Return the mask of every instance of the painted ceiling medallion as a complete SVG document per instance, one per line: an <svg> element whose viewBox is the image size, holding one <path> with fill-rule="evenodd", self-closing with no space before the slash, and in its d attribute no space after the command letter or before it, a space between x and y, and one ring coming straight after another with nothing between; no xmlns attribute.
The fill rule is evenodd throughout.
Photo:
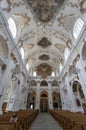
<svg viewBox="0 0 86 130"><path fill-rule="evenodd" d="M51 45L51 42L48 41L47 38L42 38L38 43L38 45L45 49L47 47Z"/></svg>
<svg viewBox="0 0 86 130"><path fill-rule="evenodd" d="M44 55L40 55L39 58L41 60L45 60L43 61L48 60L50 59L49 55L42 54Z"/></svg>
<svg viewBox="0 0 86 130"><path fill-rule="evenodd" d="M36 15L36 16L40 21L46 23L44 22L49 22L52 18L53 16L56 12L61 6L64 2L66 0L27 0L28 4L32 7L34 12Z"/></svg>

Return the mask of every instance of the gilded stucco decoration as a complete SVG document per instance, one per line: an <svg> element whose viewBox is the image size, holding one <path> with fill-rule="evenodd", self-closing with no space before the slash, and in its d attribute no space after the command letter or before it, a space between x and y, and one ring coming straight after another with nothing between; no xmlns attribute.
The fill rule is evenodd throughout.
<svg viewBox="0 0 86 130"><path fill-rule="evenodd" d="M84 13L86 13L86 1L84 0L80 0L79 4L80 8L80 12L83 14ZM85 6L84 7L84 5L85 5Z"/></svg>
<svg viewBox="0 0 86 130"><path fill-rule="evenodd" d="M77 8L76 9L78 8L82 14L86 12L86 9L84 5L86 4L86 1L84 0L76 0L76 3L75 3L71 1L68 2L67 5L73 8Z"/></svg>
<svg viewBox="0 0 86 130"><path fill-rule="evenodd" d="M56 0L41 0L43 1L39 0L34 0L36 1L32 0L27 0L28 4L32 7L33 11L36 15L36 16L40 21L46 23L44 22L49 22L53 17L56 12L57 11L58 11L60 7L61 7L65 0L58 0L60 1Z"/></svg>
<svg viewBox="0 0 86 130"><path fill-rule="evenodd" d="M28 45L24 45L23 47L25 51L28 51L28 49L31 49L35 46L32 44L26 44Z"/></svg>
<svg viewBox="0 0 86 130"><path fill-rule="evenodd" d="M29 40L27 39L34 38L35 32L34 31L30 31L30 32L25 34L21 37L20 38L18 42L19 46L21 46L25 43L23 42L27 42Z"/></svg>
<svg viewBox="0 0 86 130"><path fill-rule="evenodd" d="M58 77L60 73L59 67L61 62L64 68L65 59L64 54L66 48L70 49L68 50L70 51L73 47L74 39L72 33L74 24L78 17L82 18L82 19L84 23L84 18L83 16L86 11L85 7L86 5L86 1L84 0L1 0L0 3L0 7L4 10L4 14L6 15L7 20L11 17L15 21L17 28L17 37L14 39L18 48L23 48L25 53L24 62L29 64L29 70L28 70L30 73L37 69L37 65L38 66L43 63L45 64L45 63L49 65L47 69L50 65L53 70L54 68L57 74L58 71ZM15 63L16 62L17 62L16 56L12 54L11 57ZM43 70L44 75L42 76L46 76ZM1 32L2 35L2 29L0 32ZM42 69L45 70L45 68Z"/></svg>
<svg viewBox="0 0 86 130"><path fill-rule="evenodd" d="M58 22L58 26L63 26L64 24L65 19L66 15L62 12L58 18L57 17Z"/></svg>
<svg viewBox="0 0 86 130"><path fill-rule="evenodd" d="M80 69L76 68L76 66L74 64L70 66L69 71L69 75L76 74L78 74L80 71Z"/></svg>
<svg viewBox="0 0 86 130"><path fill-rule="evenodd" d="M72 44L72 42L69 36L64 34L65 33L59 32L61 31L57 32L59 31L54 31L54 33L52 34L54 34L56 38L58 38L62 41L64 41L62 42L66 44L66 46L71 46Z"/></svg>
<svg viewBox="0 0 86 130"><path fill-rule="evenodd" d="M70 1L66 4L69 6L73 8L78 8L78 3L74 3Z"/></svg>
<svg viewBox="0 0 86 130"><path fill-rule="evenodd" d="M61 53L63 53L65 49L65 46L61 44L55 44L55 47L59 50L60 50Z"/></svg>
<svg viewBox="0 0 86 130"><path fill-rule="evenodd" d="M68 31L70 31L74 24L75 20L75 14L74 13L68 14L70 15L64 14L62 11L57 19L58 25L60 27L66 27L64 28Z"/></svg>
<svg viewBox="0 0 86 130"><path fill-rule="evenodd" d="M18 27L18 33L22 32L25 27L26 29L26 26L29 26L29 23L31 19L30 18L27 14L27 13L23 14L14 14L13 17L15 20Z"/></svg>
<svg viewBox="0 0 86 130"><path fill-rule="evenodd" d="M24 6L24 2L23 1L17 2L12 1L14 0L0 0L0 4L2 9L7 12L10 12L12 9L13 8L21 6ZM4 2L5 2L5 3L4 4Z"/></svg>

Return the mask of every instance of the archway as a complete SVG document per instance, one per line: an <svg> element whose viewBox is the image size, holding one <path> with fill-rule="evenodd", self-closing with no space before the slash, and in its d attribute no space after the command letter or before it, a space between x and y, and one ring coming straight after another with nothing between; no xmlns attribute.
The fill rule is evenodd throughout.
<svg viewBox="0 0 86 130"><path fill-rule="evenodd" d="M61 105L60 94L55 91L52 93L53 102L53 106L54 110L57 109L61 109Z"/></svg>
<svg viewBox="0 0 86 130"><path fill-rule="evenodd" d="M82 51L82 59L85 65L86 65L86 42L83 46Z"/></svg>
<svg viewBox="0 0 86 130"><path fill-rule="evenodd" d="M35 105L36 95L35 91L31 90L28 94L27 101L26 109L27 107L27 109L31 109L34 110L35 109Z"/></svg>
<svg viewBox="0 0 86 130"><path fill-rule="evenodd" d="M46 91L42 91L40 94L40 111L43 112L48 112L48 93Z"/></svg>
<svg viewBox="0 0 86 130"><path fill-rule="evenodd" d="M73 86L73 93L77 93L79 95L80 99L84 99L85 98L84 94L82 90L82 88L79 82L78 81L74 81Z"/></svg>
<svg viewBox="0 0 86 130"><path fill-rule="evenodd" d="M37 82L35 80L31 80L33 81L30 81L30 87L32 87L37 86Z"/></svg>
<svg viewBox="0 0 86 130"><path fill-rule="evenodd" d="M41 80L40 86L48 86L48 85L47 81L43 80L42 82Z"/></svg>
<svg viewBox="0 0 86 130"><path fill-rule="evenodd" d="M85 97L83 92L81 84L77 81L74 81L72 89L73 89L74 99L75 99L76 107L80 109L81 106L81 109L84 102Z"/></svg>

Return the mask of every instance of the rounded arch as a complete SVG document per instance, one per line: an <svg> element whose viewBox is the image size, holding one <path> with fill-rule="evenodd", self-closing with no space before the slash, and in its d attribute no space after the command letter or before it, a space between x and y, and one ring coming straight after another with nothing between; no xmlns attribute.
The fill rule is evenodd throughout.
<svg viewBox="0 0 86 130"><path fill-rule="evenodd" d="M27 97L27 101L26 108L29 109L34 109L35 108L36 96L36 92L34 90L30 90Z"/></svg>
<svg viewBox="0 0 86 130"><path fill-rule="evenodd" d="M40 96L41 97L48 97L48 92L46 91L41 91Z"/></svg>
<svg viewBox="0 0 86 130"><path fill-rule="evenodd" d="M8 20L9 28L12 35L15 40L17 33L17 27L15 21L11 16Z"/></svg>
<svg viewBox="0 0 86 130"><path fill-rule="evenodd" d="M45 91L41 91L40 96L40 111L43 112L47 112L48 110L48 92L44 90Z"/></svg>
<svg viewBox="0 0 86 130"><path fill-rule="evenodd" d="M40 86L48 86L48 85L47 81L43 80L42 82L41 80Z"/></svg>
<svg viewBox="0 0 86 130"><path fill-rule="evenodd" d="M81 53L83 61L86 61L86 41L85 44L84 44L82 49L82 53Z"/></svg>
<svg viewBox="0 0 86 130"><path fill-rule="evenodd" d="M80 18L78 18L75 23L73 29L73 36L75 40L79 37L77 36L79 36L84 24L84 21Z"/></svg>
<svg viewBox="0 0 86 130"><path fill-rule="evenodd" d="M52 96L53 104L53 108L56 109L61 109L61 104L60 93L59 93L55 91L53 91Z"/></svg>
<svg viewBox="0 0 86 130"><path fill-rule="evenodd" d="M76 104L77 107L81 107L81 103L82 105L84 100L82 99L86 99L85 98L81 85L78 81L74 81L73 84L72 88L73 90L74 97Z"/></svg>
<svg viewBox="0 0 86 130"><path fill-rule="evenodd" d="M37 86L37 82L35 80L31 80L33 81L30 81L30 86Z"/></svg>
<svg viewBox="0 0 86 130"><path fill-rule="evenodd" d="M6 60L9 56L9 48L7 42L4 38L4 36L3 38L0 34L0 53L1 57L5 58Z"/></svg>
<svg viewBox="0 0 86 130"><path fill-rule="evenodd" d="M59 86L58 82L55 80L53 81L52 82L52 86Z"/></svg>
<svg viewBox="0 0 86 130"><path fill-rule="evenodd" d="M73 84L72 89L74 93L77 92L77 87L78 81L74 81Z"/></svg>
<svg viewBox="0 0 86 130"><path fill-rule="evenodd" d="M69 56L70 52L69 48L67 47L66 47L64 52L64 56L65 60L67 60Z"/></svg>
<svg viewBox="0 0 86 130"><path fill-rule="evenodd" d="M73 92L75 93L79 93L80 98L85 98L81 85L78 81L74 81L73 84Z"/></svg>
<svg viewBox="0 0 86 130"><path fill-rule="evenodd" d="M23 47L21 47L20 49L20 53L23 60L24 59L25 53Z"/></svg>
<svg viewBox="0 0 86 130"><path fill-rule="evenodd" d="M60 61L60 73L62 71L63 67L62 63Z"/></svg>

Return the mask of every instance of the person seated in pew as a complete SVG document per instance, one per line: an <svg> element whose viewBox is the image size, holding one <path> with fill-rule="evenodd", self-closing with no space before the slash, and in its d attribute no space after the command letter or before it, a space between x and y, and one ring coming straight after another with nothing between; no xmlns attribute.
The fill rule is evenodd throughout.
<svg viewBox="0 0 86 130"><path fill-rule="evenodd" d="M17 114L15 112L10 119L10 122L15 122L13 123L17 122Z"/></svg>

